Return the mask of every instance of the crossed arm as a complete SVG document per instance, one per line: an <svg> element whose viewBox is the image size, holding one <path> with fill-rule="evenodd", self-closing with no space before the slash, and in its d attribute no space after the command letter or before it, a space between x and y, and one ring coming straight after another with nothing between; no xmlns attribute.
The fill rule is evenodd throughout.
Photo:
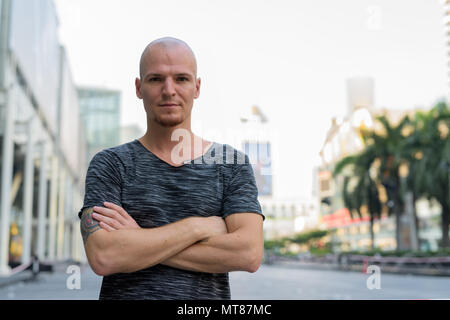
<svg viewBox="0 0 450 320"><path fill-rule="evenodd" d="M225 220L229 233L216 235L189 247L177 254L164 261L163 264L173 267L188 270L215 273L223 273L231 271L241 271L256 272L262 260L263 246L262 221L262 217L252 213L241 213L229 215Z"/></svg>
<svg viewBox="0 0 450 320"><path fill-rule="evenodd" d="M97 274L106 275L121 272L134 272L160 263L172 267L192 271L214 273L223 273L231 271L243 271L254 272L258 269L262 259L263 249L262 217L258 214L250 213L231 214L224 219L217 217L190 217L161 227L148 229L140 228L124 209L111 203L105 203L105 207L96 207L85 210L82 215L81 228L86 251L90 265Z"/></svg>

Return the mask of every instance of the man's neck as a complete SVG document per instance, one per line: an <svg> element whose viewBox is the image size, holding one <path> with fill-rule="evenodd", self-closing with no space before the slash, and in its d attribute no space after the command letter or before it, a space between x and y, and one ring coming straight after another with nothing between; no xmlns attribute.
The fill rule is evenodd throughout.
<svg viewBox="0 0 450 320"><path fill-rule="evenodd" d="M165 127L158 125L149 127L144 136L138 139L141 143L153 153L164 158L169 158L175 148L179 148L183 145L183 160L194 159L204 154L211 144L211 142L204 140L200 137L194 134L189 125L183 125L172 127ZM172 136L176 140L172 142ZM181 129L176 132L173 132L178 129ZM191 152L185 152L185 150Z"/></svg>
<svg viewBox="0 0 450 320"><path fill-rule="evenodd" d="M144 136L139 139L140 143L141 142L153 152L164 154L170 154L174 147L180 143L180 140L172 140L172 136L175 138L180 135L174 135L174 131L178 129L182 133L183 139L193 140L193 134L190 127L184 126L169 127L165 127L158 125L154 125L148 128Z"/></svg>

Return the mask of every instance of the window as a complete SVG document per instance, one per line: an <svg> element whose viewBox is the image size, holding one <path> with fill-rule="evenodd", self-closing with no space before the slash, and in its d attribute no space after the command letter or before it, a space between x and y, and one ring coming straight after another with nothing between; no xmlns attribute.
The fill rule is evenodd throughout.
<svg viewBox="0 0 450 320"><path fill-rule="evenodd" d="M323 192L325 192L330 190L330 183L329 179L324 179L320 180L320 190Z"/></svg>

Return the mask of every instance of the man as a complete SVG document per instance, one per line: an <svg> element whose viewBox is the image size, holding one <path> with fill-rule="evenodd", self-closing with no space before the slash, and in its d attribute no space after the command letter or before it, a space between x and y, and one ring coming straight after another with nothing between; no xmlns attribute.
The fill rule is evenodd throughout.
<svg viewBox="0 0 450 320"><path fill-rule="evenodd" d="M147 133L140 139L99 152L92 159L87 173L84 203L79 213L82 233L88 260L95 273L104 276L99 299L230 299L228 271L240 271L256 272L261 262L263 253L263 216L257 198L257 191L253 172L247 156L229 146L203 140L191 132L191 113L194 99L199 97L201 80L197 76L197 67L194 54L187 44L175 38L163 38L154 41L145 48L140 61L140 76L135 82L137 97L142 99L147 116Z"/></svg>

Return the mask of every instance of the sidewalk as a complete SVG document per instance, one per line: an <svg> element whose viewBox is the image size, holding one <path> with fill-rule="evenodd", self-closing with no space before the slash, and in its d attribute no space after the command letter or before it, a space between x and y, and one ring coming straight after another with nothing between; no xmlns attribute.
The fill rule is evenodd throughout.
<svg viewBox="0 0 450 320"><path fill-rule="evenodd" d="M27 270L14 275L6 276L0 276L0 288L2 288L11 285L21 282L25 282L33 279L33 275L31 271Z"/></svg>
<svg viewBox="0 0 450 320"><path fill-rule="evenodd" d="M0 275L0 288L6 287L12 285L22 282L27 282L32 281L41 276L45 274L50 274L58 272L65 272L65 271L69 265L77 265L77 263L72 261L43 261L39 263L39 272L35 274L33 272L33 266L31 263L28 265L20 265L12 269L12 273L9 275Z"/></svg>
<svg viewBox="0 0 450 320"><path fill-rule="evenodd" d="M26 277L26 274L30 275L32 273L28 271L23 271L24 280L18 277L16 282L11 282L7 285L0 288L0 300L94 300L98 300L102 278L94 273L88 265L80 265L79 283L75 286L76 282L72 281L74 274L68 267L78 265L65 262L54 264L53 272L42 272L32 279Z"/></svg>

